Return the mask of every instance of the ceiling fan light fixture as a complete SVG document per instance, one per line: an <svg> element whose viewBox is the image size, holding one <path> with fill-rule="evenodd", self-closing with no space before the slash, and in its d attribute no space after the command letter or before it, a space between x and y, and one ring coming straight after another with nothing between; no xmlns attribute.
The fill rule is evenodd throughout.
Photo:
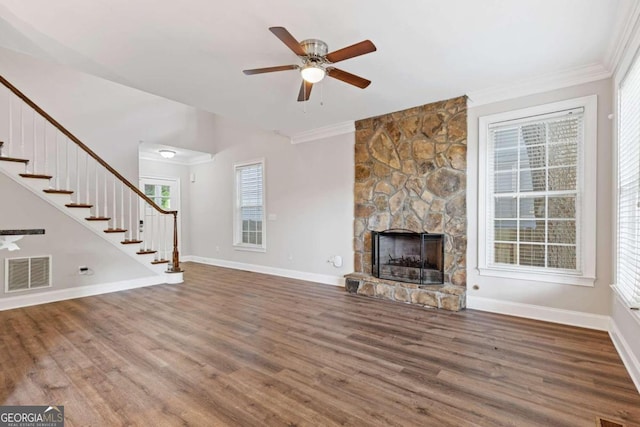
<svg viewBox="0 0 640 427"><path fill-rule="evenodd" d="M306 82L314 84L319 82L326 76L326 72L323 68L316 64L312 63L304 66L301 70L301 76Z"/></svg>
<svg viewBox="0 0 640 427"><path fill-rule="evenodd" d="M170 159L174 157L176 153L175 151L164 149L160 150L159 149L159 153L163 158L167 159Z"/></svg>

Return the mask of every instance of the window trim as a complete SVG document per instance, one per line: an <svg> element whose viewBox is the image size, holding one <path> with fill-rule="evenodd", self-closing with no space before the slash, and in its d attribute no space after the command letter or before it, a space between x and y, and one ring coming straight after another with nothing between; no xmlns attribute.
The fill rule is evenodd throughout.
<svg viewBox="0 0 640 427"><path fill-rule="evenodd" d="M479 275L533 281L593 287L596 277L596 231L597 153L597 95L582 97L479 117L478 176L478 269ZM518 266L497 266L488 264L486 247L488 240L487 214L488 204L488 176L489 158L487 150L489 145L489 133L491 126L501 122L512 121L546 115L565 110L584 107L584 143L582 173L578 178L578 190L581 197L580 216L580 246L576 249L581 258L582 272L560 272L556 270ZM584 189L594 189L588 192Z"/></svg>
<svg viewBox="0 0 640 427"><path fill-rule="evenodd" d="M265 158L233 163L233 183L234 187L233 218L233 246L235 250L254 252L266 252L267 248L266 239L267 241L266 212L266 197ZM261 165L262 169L262 245L254 244L242 243L241 238L241 221L239 220L240 208L239 204L240 200L238 176L238 169L246 166Z"/></svg>

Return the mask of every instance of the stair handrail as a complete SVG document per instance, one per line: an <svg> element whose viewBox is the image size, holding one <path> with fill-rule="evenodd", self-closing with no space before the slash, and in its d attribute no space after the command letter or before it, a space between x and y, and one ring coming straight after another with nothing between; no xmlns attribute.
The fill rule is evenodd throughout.
<svg viewBox="0 0 640 427"><path fill-rule="evenodd" d="M172 215L174 228L173 237L173 249L171 270L168 272L175 273L182 272L179 265L179 259L177 225L177 210L164 210L105 161L68 130L24 94L1 75L0 76L0 83L6 87L41 116L66 136L119 180L130 189L161 214Z"/></svg>

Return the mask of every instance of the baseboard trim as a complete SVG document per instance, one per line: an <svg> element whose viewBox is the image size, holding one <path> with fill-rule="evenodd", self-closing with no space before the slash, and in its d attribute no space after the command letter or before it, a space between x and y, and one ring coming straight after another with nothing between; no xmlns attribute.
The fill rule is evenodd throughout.
<svg viewBox="0 0 640 427"><path fill-rule="evenodd" d="M109 293L166 283L166 279L162 276L151 276L142 278L108 283L82 286L66 289L55 290L34 294L28 294L9 297L0 299L0 311L66 300Z"/></svg>
<svg viewBox="0 0 640 427"><path fill-rule="evenodd" d="M640 362L631 350L629 345L614 321L612 321L610 327L609 334L614 345L623 362L624 365L639 393L640 393Z"/></svg>
<svg viewBox="0 0 640 427"><path fill-rule="evenodd" d="M505 301L488 298L467 295L467 308L490 312L527 318L598 330L605 331L609 331L611 321L609 316L581 312L547 307L521 303Z"/></svg>
<svg viewBox="0 0 640 427"><path fill-rule="evenodd" d="M237 262L233 261L189 255L190 256L181 256L181 262L189 261L204 264L235 269L267 274L283 277L307 281L336 286L344 287L344 277L319 274L260 265Z"/></svg>

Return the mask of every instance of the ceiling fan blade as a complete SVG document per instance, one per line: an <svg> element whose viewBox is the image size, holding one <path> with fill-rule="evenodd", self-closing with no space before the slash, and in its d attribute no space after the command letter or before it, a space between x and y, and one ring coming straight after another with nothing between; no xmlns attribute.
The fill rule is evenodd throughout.
<svg viewBox="0 0 640 427"><path fill-rule="evenodd" d="M298 102L306 101L309 99L311 91L313 84L303 80L300 89L298 97Z"/></svg>
<svg viewBox="0 0 640 427"><path fill-rule="evenodd" d="M363 89L370 85L371 81L358 76L339 69L332 67L326 69L328 76L334 78Z"/></svg>
<svg viewBox="0 0 640 427"><path fill-rule="evenodd" d="M270 27L269 30L293 51L296 55L301 56L305 56L306 52L302 48L297 40L283 27Z"/></svg>
<svg viewBox="0 0 640 427"><path fill-rule="evenodd" d="M298 69L299 67L296 65L287 65L285 66L279 66L263 68L244 70L243 71L244 75L249 75L274 72Z"/></svg>
<svg viewBox="0 0 640 427"><path fill-rule="evenodd" d="M375 45L369 40L365 40L355 44L333 52L327 53L326 58L329 62L334 63L376 51Z"/></svg>

